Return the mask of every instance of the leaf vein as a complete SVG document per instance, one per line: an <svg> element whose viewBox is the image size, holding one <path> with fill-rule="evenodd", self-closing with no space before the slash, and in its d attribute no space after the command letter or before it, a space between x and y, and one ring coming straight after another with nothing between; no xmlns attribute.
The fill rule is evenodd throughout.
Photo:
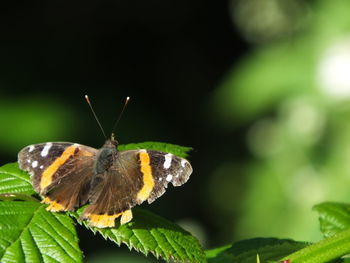
<svg viewBox="0 0 350 263"><path fill-rule="evenodd" d="M160 232L165 238L172 247L176 253L180 258L181 260L185 259L183 255L182 256L182 251L184 251L187 257L187 259L190 259L191 257L187 250L183 247L182 247L180 243L179 243L174 239L169 239L168 236L161 232ZM181 250L181 253L180 251L179 253L180 248Z"/></svg>
<svg viewBox="0 0 350 263"><path fill-rule="evenodd" d="M158 241L156 237L153 232L153 230L150 230L149 232L152 237L155 241L157 245L157 248L156 246L155 251L158 247L160 249L160 253L164 255L166 255L166 251L165 250ZM157 258L159 256L153 253Z"/></svg>
<svg viewBox="0 0 350 263"><path fill-rule="evenodd" d="M68 244L68 246L77 252L82 252L77 248L73 247L70 241L60 234L50 221L51 220L47 220L47 218L44 218L44 219L51 227L54 232L55 230L55 232L59 238L66 242L61 243L58 239L53 237L52 234L43 229L49 236L53 238L58 245L71 257L75 256L71 254L65 246L65 244ZM57 218L57 217L51 214L50 215L50 216L60 223L59 219L58 221ZM38 228L42 229L40 225L36 224ZM73 234L70 230L70 234L74 235ZM68 230L69 229L65 227L65 229L66 229Z"/></svg>
<svg viewBox="0 0 350 263"><path fill-rule="evenodd" d="M32 241L35 247L39 253L38 252L40 259L41 257L41 262L44 262L44 259L43 259L41 251L39 247L35 241L34 236L31 230L32 229L29 229L29 233Z"/></svg>
<svg viewBox="0 0 350 263"><path fill-rule="evenodd" d="M20 176L13 173L10 173L6 171L0 170L0 174L3 174L12 176L23 181L25 181L29 183L30 185L31 183L29 177L28 179L23 176Z"/></svg>
<svg viewBox="0 0 350 263"><path fill-rule="evenodd" d="M20 243L20 240L24 232L28 229L30 224L38 211L40 208L40 206L38 206L34 212L33 210L33 214L32 216L28 221L28 222L21 232L20 232L18 236L13 242L14 244L18 239ZM5 254L6 252L6 250L5 250L3 255L1 256L0 260L1 262L1 260Z"/></svg>

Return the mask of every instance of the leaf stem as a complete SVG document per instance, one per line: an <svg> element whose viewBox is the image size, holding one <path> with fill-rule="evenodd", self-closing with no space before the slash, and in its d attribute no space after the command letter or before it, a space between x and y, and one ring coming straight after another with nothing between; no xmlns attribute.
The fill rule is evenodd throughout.
<svg viewBox="0 0 350 263"><path fill-rule="evenodd" d="M350 253L350 229L347 229L331 237L324 239L319 242L313 244L287 256L281 260L289 260L293 263L321 263L328 262L334 259L340 258L340 257Z"/></svg>

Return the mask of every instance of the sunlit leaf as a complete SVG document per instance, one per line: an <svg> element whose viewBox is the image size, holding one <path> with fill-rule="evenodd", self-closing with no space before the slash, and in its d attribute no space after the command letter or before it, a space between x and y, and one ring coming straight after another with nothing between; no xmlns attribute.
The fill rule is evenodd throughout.
<svg viewBox="0 0 350 263"><path fill-rule="evenodd" d="M127 245L130 249L134 249L147 255L150 253L158 258L162 258L168 261L173 260L177 262L205 262L205 257L203 249L196 238L186 231L177 225L165 219L145 210L138 208L133 208L133 220L129 223L112 228L98 228L89 226L86 221L82 222L78 220L83 208L78 210L78 212L70 213L73 216L81 223L94 232L100 233L103 237L112 241L119 245L123 243Z"/></svg>
<svg viewBox="0 0 350 263"><path fill-rule="evenodd" d="M29 174L19 169L17 163L10 163L0 167L0 194L9 193L17 193L26 194L30 195L35 193L32 186L30 182L30 178Z"/></svg>
<svg viewBox="0 0 350 263"><path fill-rule="evenodd" d="M173 144L158 142L143 142L141 143L133 143L124 145L120 145L118 148L122 151L122 150L143 149L155 150L164 152L168 152L180 157L187 158L188 154L192 149L191 147L186 147Z"/></svg>
<svg viewBox="0 0 350 263"><path fill-rule="evenodd" d="M308 245L307 243L303 242L299 242L287 239L265 238L255 238L237 242L227 247L227 249L216 249L211 251L207 251L208 261L210 263L247 263L256 262L258 254L260 262L265 262L268 260L277 260L283 257L301 249ZM220 252L215 254L214 251Z"/></svg>
<svg viewBox="0 0 350 263"><path fill-rule="evenodd" d="M326 202L317 205L312 208L319 213L320 228L324 236L327 237L332 236L337 233L346 229L350 228L350 204L331 202Z"/></svg>
<svg viewBox="0 0 350 263"><path fill-rule="evenodd" d="M77 234L72 220L69 216L59 213L52 213L45 210L45 205L34 201L0 201L0 262L4 263L21 262L82 262L82 253L79 248Z"/></svg>
<svg viewBox="0 0 350 263"><path fill-rule="evenodd" d="M224 251L225 251L233 246L231 245L233 244L231 244L223 246L208 250L205 251L207 259L208 258L214 258L219 254Z"/></svg>

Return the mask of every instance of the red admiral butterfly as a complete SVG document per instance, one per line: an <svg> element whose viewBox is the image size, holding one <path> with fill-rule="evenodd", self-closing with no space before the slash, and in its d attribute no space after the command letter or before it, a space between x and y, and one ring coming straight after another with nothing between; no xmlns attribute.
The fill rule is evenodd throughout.
<svg viewBox="0 0 350 263"><path fill-rule="evenodd" d="M188 161L172 154L147 149L118 151L118 143L112 136L105 143L101 149L97 149L75 143L61 142L51 142L27 146L20 151L18 155L19 167L30 173L33 186L36 192L44 197L43 202L50 205L46 209L53 212L62 211L72 211L85 204L91 204L82 212L81 219L88 220L90 225L102 228L115 226L115 219L121 217L120 224L128 223L132 218L131 208L147 200L149 204L162 195L166 189L169 182L178 187L186 182L192 172L192 167Z"/></svg>

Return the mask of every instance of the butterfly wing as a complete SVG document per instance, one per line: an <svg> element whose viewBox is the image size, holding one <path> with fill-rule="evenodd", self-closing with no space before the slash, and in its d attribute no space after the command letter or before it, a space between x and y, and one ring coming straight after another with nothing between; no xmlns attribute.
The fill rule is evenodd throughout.
<svg viewBox="0 0 350 263"><path fill-rule="evenodd" d="M169 183L176 187L186 183L190 176L193 170L189 162L185 159L174 155L170 153L159 152L159 151L148 150L147 152L149 156L150 166L152 169L152 175L154 183L152 190L147 198L148 203L152 203L152 202L163 194Z"/></svg>
<svg viewBox="0 0 350 263"><path fill-rule="evenodd" d="M85 209L81 219L88 219L91 225L99 227L113 227L115 218L122 216L121 223L126 223L131 220L132 214L130 209L134 206L141 203L146 200L150 203L163 194L169 182L178 187L187 181L192 171L191 166L187 160L173 155L161 152L148 150L130 150L120 152L113 165L110 169L103 174L97 175L93 180L89 198L91 205Z"/></svg>
<svg viewBox="0 0 350 263"><path fill-rule="evenodd" d="M18 160L20 168L29 172L31 176L32 183L35 191L46 197L43 201L49 204L48 210L54 211L71 210L87 202L88 193L90 188L90 182L93 175L93 168L97 153L96 149L84 145L62 142L45 143L27 146L20 151L18 155Z"/></svg>

